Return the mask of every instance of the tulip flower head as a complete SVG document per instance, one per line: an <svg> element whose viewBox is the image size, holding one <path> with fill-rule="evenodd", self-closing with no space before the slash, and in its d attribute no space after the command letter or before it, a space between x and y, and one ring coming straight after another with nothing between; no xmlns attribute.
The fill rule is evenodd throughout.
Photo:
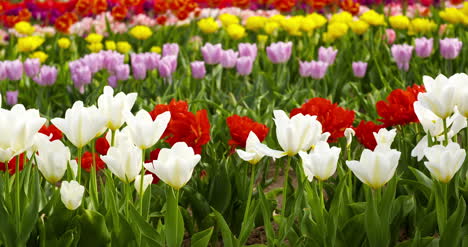
<svg viewBox="0 0 468 247"><path fill-rule="evenodd" d="M354 76L358 78L362 78L364 77L366 73L368 63L359 61L357 62L353 62L352 65L353 72Z"/></svg>
<svg viewBox="0 0 468 247"><path fill-rule="evenodd" d="M119 142L118 146L113 146L108 149L107 155L100 157L106 164L110 171L121 180L126 183L129 183L135 180L142 168L142 153L140 149L133 144L128 141L124 142Z"/></svg>
<svg viewBox="0 0 468 247"><path fill-rule="evenodd" d="M195 61L190 64L192 73L192 77L196 79L202 79L205 77L206 73L205 63L202 61Z"/></svg>
<svg viewBox="0 0 468 247"><path fill-rule="evenodd" d="M450 79L441 74L434 79L428 76L423 76L423 81L427 92L418 94L418 101L424 107L430 110L440 118L445 119L452 115L454 111L455 103L455 91L456 87L455 83L451 83Z"/></svg>
<svg viewBox="0 0 468 247"><path fill-rule="evenodd" d="M105 131L106 127L105 127L107 120L100 110L95 106L88 107L84 107L83 103L82 101L78 101L73 104L72 108L68 109L65 114L65 118L55 118L51 120L51 121L59 130L63 132L70 142L78 148L82 148L87 144L93 139L101 134Z"/></svg>
<svg viewBox="0 0 468 247"><path fill-rule="evenodd" d="M409 45L405 44L401 45L393 45L391 49L391 52L394 59L397 64L398 68L402 70L407 71L409 70L409 63L411 59L412 55L413 47Z"/></svg>
<svg viewBox="0 0 468 247"><path fill-rule="evenodd" d="M309 181L313 181L313 176L322 181L326 180L335 173L341 149L336 147L330 147L326 141L319 141L315 146L309 153L302 151L299 152L300 157L302 158L303 168L306 175Z"/></svg>
<svg viewBox="0 0 468 247"><path fill-rule="evenodd" d="M135 102L137 97L137 93L123 94L125 93L121 92L114 96L114 90L109 86L105 86L102 95L98 99L97 105L100 112L106 119L106 127L114 131L115 131L121 127L125 121L125 114L131 110Z"/></svg>
<svg viewBox="0 0 468 247"><path fill-rule="evenodd" d="M126 112L126 119L127 127L122 131L128 131L129 138L138 148L143 149L147 149L153 146L159 140L166 129L169 122L171 118L171 115L169 111L163 113L157 116L155 120L153 120L148 112L144 110L140 110L135 116L130 113Z"/></svg>
<svg viewBox="0 0 468 247"><path fill-rule="evenodd" d="M447 38L440 40L440 55L446 59L454 59L458 57L460 52L463 45L462 41L461 41L457 38Z"/></svg>
<svg viewBox="0 0 468 247"><path fill-rule="evenodd" d="M326 47L320 47L318 52L319 60L320 61L327 63L328 65L332 65L334 62L335 61L338 50L334 49L333 47L329 47L325 48Z"/></svg>
<svg viewBox="0 0 468 247"><path fill-rule="evenodd" d="M249 75L252 71L253 65L253 61L252 57L246 56L245 57L241 57L237 59L236 68L238 73L243 76Z"/></svg>
<svg viewBox="0 0 468 247"><path fill-rule="evenodd" d="M349 167L359 180L374 189L377 189L385 185L393 176L396 170L401 154L399 151L393 149L385 150L381 150L377 149L373 151L365 149L361 156L360 161L346 161L347 166Z"/></svg>
<svg viewBox="0 0 468 247"><path fill-rule="evenodd" d="M162 52L163 57L168 56L175 56L177 57L179 53L179 45L176 43L168 43L163 45Z"/></svg>
<svg viewBox="0 0 468 247"><path fill-rule="evenodd" d="M36 157L37 161L37 165L39 170L47 181L54 184L61 180L67 170L67 166L71 156L69 148L63 144L60 140L50 141L48 139L45 135L39 134L46 138L40 138L40 140L44 140L44 142L40 143L37 149L38 153Z"/></svg>
<svg viewBox="0 0 468 247"><path fill-rule="evenodd" d="M320 122L316 120L317 116L304 115L300 113L289 118L284 111L278 110L274 110L274 120L276 127L276 134L280 145L287 155L292 156L296 155L300 151L307 151L322 138L322 126Z"/></svg>
<svg viewBox="0 0 468 247"><path fill-rule="evenodd" d="M267 55L269 59L272 63L277 64L285 63L290 59L292 51L292 42L278 42L272 44L266 48Z"/></svg>
<svg viewBox="0 0 468 247"><path fill-rule="evenodd" d="M38 84L44 86L52 85L56 82L57 76L57 72L58 74L57 68L51 66L43 65L40 69L39 73L32 79Z"/></svg>
<svg viewBox="0 0 468 247"><path fill-rule="evenodd" d="M344 132L344 134L346 139L347 147L349 147L351 145L353 137L354 137L356 133L355 132L352 128L346 128Z"/></svg>
<svg viewBox="0 0 468 247"><path fill-rule="evenodd" d="M31 78L32 78L39 73L40 65L40 60L36 58L34 59L26 59L24 63L24 70L27 76Z"/></svg>
<svg viewBox="0 0 468 247"><path fill-rule="evenodd" d="M388 130L384 128L381 128L377 133L375 132L373 133L375 140L376 138L377 147L388 150L391 149L391 145L393 142L396 135L396 129Z"/></svg>
<svg viewBox="0 0 468 247"><path fill-rule="evenodd" d="M253 165L257 164L265 155L275 158L280 158L286 154L280 151L273 150L264 144L262 144L256 135L252 130L247 137L246 144L246 149L245 151L238 149L235 150L241 159L248 162Z"/></svg>
<svg viewBox="0 0 468 247"><path fill-rule="evenodd" d="M157 160L155 160L151 163L146 163L145 168L152 173L156 175L163 181L175 189L178 190L184 186L190 179L192 175L195 166L197 165L201 158L201 155L195 154L192 148L187 146L187 144L183 142L178 142L173 145L171 149L165 148L161 149Z"/></svg>
<svg viewBox="0 0 468 247"><path fill-rule="evenodd" d="M446 146L440 145L436 145L431 147L427 147L424 151L424 155L425 155L428 161L423 162L427 168L431 173L433 177L444 183L448 183L452 179L455 174L462 166L466 156L465 150L460 148L460 145L452 142Z"/></svg>
<svg viewBox="0 0 468 247"><path fill-rule="evenodd" d="M227 50L223 50L221 53L220 60L220 62L224 69L225 68L234 68L236 64L238 56L238 52L235 52L231 49Z"/></svg>
<svg viewBox="0 0 468 247"><path fill-rule="evenodd" d="M76 210L81 204L84 193L85 188L76 181L70 181L72 182L64 181L62 182L60 191L61 197L61 199L66 208L70 210Z"/></svg>
<svg viewBox="0 0 468 247"><path fill-rule="evenodd" d="M426 58L430 56L432 52L433 48L433 38L428 39L424 37L420 38L416 38L415 41L415 51L417 56L422 58Z"/></svg>
<svg viewBox="0 0 468 247"><path fill-rule="evenodd" d="M327 71L329 65L325 62L319 61L304 62L300 61L300 66L299 71L301 76L304 77L309 77L309 76L316 80L321 79L324 77Z"/></svg>
<svg viewBox="0 0 468 247"><path fill-rule="evenodd" d="M220 63L221 56L222 50L221 44L212 45L211 43L206 43L202 48L201 46L201 50L205 63L211 65Z"/></svg>
<svg viewBox="0 0 468 247"><path fill-rule="evenodd" d="M257 46L254 42L253 44L247 43L239 43L238 47L239 55L240 57L247 56L251 57L254 61L256 59L258 50L257 47Z"/></svg>
<svg viewBox="0 0 468 247"><path fill-rule="evenodd" d="M18 103L18 99L19 91L17 90L13 91L7 91L6 94L6 101L8 105L16 105Z"/></svg>
<svg viewBox="0 0 468 247"><path fill-rule="evenodd" d="M143 180L143 191L141 192L140 190L141 186L141 176L136 176L134 185L136 190L139 195L142 195L142 192L146 191L146 190L151 183L152 185L153 179L154 179L152 174L146 174L148 175L144 175Z"/></svg>

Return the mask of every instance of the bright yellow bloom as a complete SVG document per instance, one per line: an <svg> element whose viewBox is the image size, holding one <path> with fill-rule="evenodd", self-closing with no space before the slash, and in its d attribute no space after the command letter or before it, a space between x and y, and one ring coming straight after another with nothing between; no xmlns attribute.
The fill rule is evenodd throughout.
<svg viewBox="0 0 468 247"><path fill-rule="evenodd" d="M110 41L105 41L105 46L107 50L116 50L116 43L113 41L112 41L108 40Z"/></svg>
<svg viewBox="0 0 468 247"><path fill-rule="evenodd" d="M270 35L277 31L278 30L280 26L277 22L269 22L265 24L264 29L265 32Z"/></svg>
<svg viewBox="0 0 468 247"><path fill-rule="evenodd" d="M232 24L228 26L226 30L228 34L232 39L237 40L241 39L242 38L246 35L244 27L238 24Z"/></svg>
<svg viewBox="0 0 468 247"><path fill-rule="evenodd" d="M301 26L301 30L305 32L312 32L315 28L315 21L311 18L307 17L307 18L302 19Z"/></svg>
<svg viewBox="0 0 468 247"><path fill-rule="evenodd" d="M350 23L349 24L350 27L353 32L359 35L361 35L365 33L369 28L369 24L368 23L361 20L357 20Z"/></svg>
<svg viewBox="0 0 468 247"><path fill-rule="evenodd" d="M360 19L366 22L371 25L377 26L378 25L384 25L385 23L384 15L380 14L373 10L369 10L360 16Z"/></svg>
<svg viewBox="0 0 468 247"><path fill-rule="evenodd" d="M422 18L416 18L412 20L409 29L409 33L412 34L425 33L429 33L433 31L437 28L437 26L434 22L434 21Z"/></svg>
<svg viewBox="0 0 468 247"><path fill-rule="evenodd" d="M155 46L151 47L151 51L150 49L151 52L161 54L162 50L160 46Z"/></svg>
<svg viewBox="0 0 468 247"><path fill-rule="evenodd" d="M86 41L90 43L99 43L103 40L103 36L99 34L95 33L93 33L89 34L86 38Z"/></svg>
<svg viewBox="0 0 468 247"><path fill-rule="evenodd" d="M285 19L286 19L286 17L280 14L277 14L273 16L268 19L268 21L273 22L275 22L279 24Z"/></svg>
<svg viewBox="0 0 468 247"><path fill-rule="evenodd" d="M149 38L153 33L151 29L149 27L141 25L137 25L131 29L129 33L134 37L137 39L141 40L145 40Z"/></svg>
<svg viewBox="0 0 468 247"><path fill-rule="evenodd" d="M42 45L45 39L39 36L28 36L26 37L22 37L18 39L17 47L18 51L23 52L29 52L33 51Z"/></svg>
<svg viewBox="0 0 468 247"><path fill-rule="evenodd" d="M300 28L301 30L302 17L291 17L287 19L284 19L281 23L282 26L284 30L288 32L288 34L296 36L300 36L301 34Z"/></svg>
<svg viewBox="0 0 468 247"><path fill-rule="evenodd" d="M239 18L237 16L227 13L225 13L221 15L220 14L219 19L224 27L227 27L232 24L239 24Z"/></svg>
<svg viewBox="0 0 468 247"><path fill-rule="evenodd" d="M70 47L71 43L71 41L67 38L60 38L57 42L58 46L63 49L68 49Z"/></svg>
<svg viewBox="0 0 468 247"><path fill-rule="evenodd" d="M308 17L305 18L310 18L314 21L315 25L315 28L319 28L326 24L327 23L327 19L323 16L319 14L315 13L311 14L306 16Z"/></svg>
<svg viewBox="0 0 468 247"><path fill-rule="evenodd" d="M343 23L337 22L335 23L331 23L328 25L327 32L331 37L335 39L343 36L347 33L349 26Z"/></svg>
<svg viewBox="0 0 468 247"><path fill-rule="evenodd" d="M39 59L40 62L43 63L47 60L48 56L47 54L41 51L39 51L32 53L30 56L30 58L35 58Z"/></svg>
<svg viewBox="0 0 468 247"><path fill-rule="evenodd" d="M468 2L464 2L463 8L459 10L466 16L468 16Z"/></svg>
<svg viewBox="0 0 468 247"><path fill-rule="evenodd" d="M459 10L455 8L447 8L442 11L439 12L440 17L447 22L454 24L463 23L464 19L464 13Z"/></svg>
<svg viewBox="0 0 468 247"><path fill-rule="evenodd" d="M336 40L335 39L335 38L331 36L329 32L325 32L325 34L324 32L322 38L325 43L330 43Z"/></svg>
<svg viewBox="0 0 468 247"><path fill-rule="evenodd" d="M257 35L257 39L260 44L265 44L268 39L268 36L266 35Z"/></svg>
<svg viewBox="0 0 468 247"><path fill-rule="evenodd" d="M408 28L410 24L410 21L408 17L401 15L395 15L397 16L392 16L389 18L389 22L392 28L397 29L404 30Z"/></svg>
<svg viewBox="0 0 468 247"><path fill-rule="evenodd" d="M353 17L352 14L346 11L344 11L333 15L332 16L330 20L330 23L339 22L347 24L348 23L353 21Z"/></svg>
<svg viewBox="0 0 468 247"><path fill-rule="evenodd" d="M102 50L103 48L103 44L101 43L91 43L87 46L89 50L95 53L96 53Z"/></svg>
<svg viewBox="0 0 468 247"><path fill-rule="evenodd" d="M19 33L25 35L31 35L35 30L35 29L29 22L21 21L17 23L16 23L14 27L15 30Z"/></svg>
<svg viewBox="0 0 468 247"><path fill-rule="evenodd" d="M264 27L267 19L265 17L259 16L250 16L246 21L245 25L248 30L258 31Z"/></svg>
<svg viewBox="0 0 468 247"><path fill-rule="evenodd" d="M213 33L217 31L219 27L218 23L211 17L202 19L197 23L200 30L204 33L208 34Z"/></svg>
<svg viewBox="0 0 468 247"><path fill-rule="evenodd" d="M132 49L131 45L128 42L122 41L118 42L117 43L117 51L123 54L127 54Z"/></svg>

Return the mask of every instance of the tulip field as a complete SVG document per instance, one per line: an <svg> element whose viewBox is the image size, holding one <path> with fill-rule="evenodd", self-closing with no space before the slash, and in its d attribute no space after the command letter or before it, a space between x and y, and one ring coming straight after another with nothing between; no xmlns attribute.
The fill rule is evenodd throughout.
<svg viewBox="0 0 468 247"><path fill-rule="evenodd" d="M188 246L199 247L214 246L401 247L468 247L468 242L468 32L468 2L459 0L61 0L0 1L0 247L48 246Z"/></svg>

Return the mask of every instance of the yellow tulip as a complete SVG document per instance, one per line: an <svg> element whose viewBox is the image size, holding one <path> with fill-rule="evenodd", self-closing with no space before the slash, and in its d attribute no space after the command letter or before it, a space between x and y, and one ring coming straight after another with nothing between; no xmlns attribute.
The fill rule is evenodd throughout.
<svg viewBox="0 0 468 247"><path fill-rule="evenodd" d="M349 23L349 25L352 31L357 34L360 35L364 34L369 28L369 24L366 22L359 20L357 20Z"/></svg>
<svg viewBox="0 0 468 247"><path fill-rule="evenodd" d="M268 36L266 35L257 35L257 39L260 44L265 44L267 42L268 38Z"/></svg>
<svg viewBox="0 0 468 247"><path fill-rule="evenodd" d="M291 35L298 36L302 35L301 34L300 28L301 30L302 17L290 17L292 18L284 19L281 24L284 30L288 32Z"/></svg>
<svg viewBox="0 0 468 247"><path fill-rule="evenodd" d="M279 28L280 27L278 23L276 22L269 22L265 24L264 29L265 32L270 35L277 31Z"/></svg>
<svg viewBox="0 0 468 247"><path fill-rule="evenodd" d="M60 38L57 42L58 46L63 49L68 49L70 47L71 43L71 41L67 38Z"/></svg>
<svg viewBox="0 0 468 247"><path fill-rule="evenodd" d="M308 18L303 18L301 24L301 30L306 32L310 32L314 30L316 28L316 24L314 20L312 18L306 17Z"/></svg>
<svg viewBox="0 0 468 247"><path fill-rule="evenodd" d="M452 24L456 24L463 23L465 15L461 11L455 8L447 8L442 11L439 12L440 17L447 22L451 23Z"/></svg>
<svg viewBox="0 0 468 247"><path fill-rule="evenodd" d="M23 37L18 39L17 47L18 51L23 52L29 52L33 51L42 45L44 41L44 38L37 36L26 36L28 37Z"/></svg>
<svg viewBox="0 0 468 247"><path fill-rule="evenodd" d="M232 39L237 40L243 38L245 35L245 28L242 26L238 24L232 24L228 26L226 30L228 34Z"/></svg>
<svg viewBox="0 0 468 247"><path fill-rule="evenodd" d="M437 26L434 21L422 18L416 18L412 20L409 29L409 33L412 34L416 34L420 33L424 34L425 33L429 33L433 31L437 28Z"/></svg>
<svg viewBox="0 0 468 247"><path fill-rule="evenodd" d="M327 19L323 16L319 14L315 13L311 14L306 16L308 17L305 18L310 18L314 21L315 25L315 28L319 28L326 24L327 23Z"/></svg>
<svg viewBox="0 0 468 247"><path fill-rule="evenodd" d="M224 13L219 16L219 19L224 27L227 27L233 24L239 24L239 18L236 16L228 13Z"/></svg>
<svg viewBox="0 0 468 247"><path fill-rule="evenodd" d="M335 39L343 36L347 33L349 26L343 23L337 22L335 23L331 23L328 25L327 32L332 37Z"/></svg>
<svg viewBox="0 0 468 247"><path fill-rule="evenodd" d="M332 16L330 20L330 23L339 22L347 24L348 23L353 21L353 17L352 14L346 11L344 11L333 15Z"/></svg>
<svg viewBox="0 0 468 247"><path fill-rule="evenodd" d="M360 19L366 22L371 25L376 26L380 25L384 25L385 23L384 15L380 14L373 10L369 10L360 16Z"/></svg>
<svg viewBox="0 0 468 247"><path fill-rule="evenodd" d="M404 30L408 28L410 24L410 21L408 17L401 15L395 15L397 16L392 16L389 18L389 22L392 28L397 29Z"/></svg>
<svg viewBox="0 0 468 247"><path fill-rule="evenodd" d="M103 36L99 34L95 33L92 33L88 35L85 40L90 43L99 43L103 40Z"/></svg>
<svg viewBox="0 0 468 247"><path fill-rule="evenodd" d="M91 43L87 46L89 50L96 53L97 52L101 51L103 48L103 44L101 43Z"/></svg>
<svg viewBox="0 0 468 247"><path fill-rule="evenodd" d="M151 29L149 27L141 25L137 25L130 30L130 35L140 40L145 40L149 38L153 33Z"/></svg>
<svg viewBox="0 0 468 247"><path fill-rule="evenodd" d="M151 52L161 54L162 50L160 46L154 46L151 48Z"/></svg>
<svg viewBox="0 0 468 247"><path fill-rule="evenodd" d="M250 30L257 31L261 29L265 26L267 18L260 16L250 16L246 21L245 25L248 30Z"/></svg>
<svg viewBox="0 0 468 247"><path fill-rule="evenodd" d="M118 42L117 43L117 51L123 54L127 54L132 49L131 45L128 42L122 41Z"/></svg>
<svg viewBox="0 0 468 247"><path fill-rule="evenodd" d="M197 23L200 30L204 33L208 34L213 33L217 31L219 27L218 23L211 17L202 19Z"/></svg>
<svg viewBox="0 0 468 247"><path fill-rule="evenodd" d="M109 50L116 50L116 43L113 41L106 41L105 44L106 49Z"/></svg>
<svg viewBox="0 0 468 247"><path fill-rule="evenodd" d="M15 30L19 33L25 35L31 35L35 30L35 29L29 22L21 21L17 23L16 23L14 27Z"/></svg>
<svg viewBox="0 0 468 247"><path fill-rule="evenodd" d="M41 51L39 51L32 53L30 56L30 58L35 58L39 59L40 62L43 63L47 60L48 56L47 54Z"/></svg>

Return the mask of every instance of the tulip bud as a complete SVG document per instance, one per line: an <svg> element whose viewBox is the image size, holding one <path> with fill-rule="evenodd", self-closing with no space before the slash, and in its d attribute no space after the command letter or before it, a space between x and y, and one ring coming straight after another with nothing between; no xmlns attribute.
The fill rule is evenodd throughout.
<svg viewBox="0 0 468 247"><path fill-rule="evenodd" d="M60 140L56 140L51 142L47 140L38 146L37 165L39 170L47 181L54 184L61 180L67 170L67 166L70 159L70 150Z"/></svg>
<svg viewBox="0 0 468 247"><path fill-rule="evenodd" d="M151 183L152 185L153 180L153 176L150 174L146 174L148 175L144 175L143 180L143 194ZM141 176L136 176L134 184L136 190L139 195L142 195L142 192L140 192L141 182Z"/></svg>
<svg viewBox="0 0 468 247"><path fill-rule="evenodd" d="M252 58L252 60L254 60L256 59L258 50L256 44L244 43L239 43L238 48L240 58L241 57L247 56Z"/></svg>
<svg viewBox="0 0 468 247"><path fill-rule="evenodd" d="M238 56L238 52L235 52L231 49L227 50L224 50L221 52L220 61L223 68L231 68L235 67L237 60Z"/></svg>
<svg viewBox="0 0 468 247"><path fill-rule="evenodd" d="M253 63L253 59L250 57L245 56L247 57L242 57L238 58L236 66L237 71L240 75L244 76L249 75L252 71Z"/></svg>
<svg viewBox="0 0 468 247"><path fill-rule="evenodd" d="M312 181L314 176L323 181L327 179L335 173L341 149L336 147L330 147L328 143L324 141L321 141L308 153L301 151L300 150L299 154L302 159L304 171L309 181Z"/></svg>
<svg viewBox="0 0 468 247"><path fill-rule="evenodd" d="M319 59L317 60L327 63L328 65L332 65L334 62L335 61L338 50L334 49L333 47L329 47L325 48L326 47L320 47L319 50L319 56L318 54Z"/></svg>
<svg viewBox="0 0 468 247"><path fill-rule="evenodd" d="M424 37L420 38L416 38L415 41L415 48L416 54L418 57L425 58L429 57L431 55L433 48L433 38L428 39Z"/></svg>
<svg viewBox="0 0 468 247"><path fill-rule="evenodd" d="M350 128L346 128L344 132L345 138L346 136L347 147L349 147L350 146L352 142L353 136L355 136L355 132L354 129Z"/></svg>
<svg viewBox="0 0 468 247"><path fill-rule="evenodd" d="M206 73L205 63L202 61L195 61L190 64L192 73L192 77L196 79L202 79L205 77Z"/></svg>
<svg viewBox="0 0 468 247"><path fill-rule="evenodd" d="M211 43L206 43L201 49L202 54L205 62L207 64L213 65L214 64L218 64L220 61L222 49L221 44L212 45Z"/></svg>
<svg viewBox="0 0 468 247"><path fill-rule="evenodd" d="M424 153L428 160L424 164L435 178L444 183L448 183L452 179L455 174L461 167L465 159L466 153L464 149L461 149L459 144L455 143L449 143L447 146L437 145L430 147L425 148Z"/></svg>
<svg viewBox="0 0 468 247"><path fill-rule="evenodd" d="M73 181L69 182L65 181L62 182L60 191L61 197L61 199L66 208L70 210L76 210L81 204L85 189L84 186L80 185L78 182L73 180Z"/></svg>
<svg viewBox="0 0 468 247"><path fill-rule="evenodd" d="M26 75L32 78L36 75L38 74L40 67L40 63L39 59L35 58L36 59L26 59L24 63L24 68Z"/></svg>
<svg viewBox="0 0 468 247"><path fill-rule="evenodd" d="M353 72L355 77L359 78L363 78L364 77L366 73L368 63L359 61L357 62L353 62L352 65Z"/></svg>
<svg viewBox="0 0 468 247"><path fill-rule="evenodd" d="M463 45L462 41L461 41L457 38L447 38L440 40L440 55L446 59L454 59L458 57L460 52Z"/></svg>
<svg viewBox="0 0 468 247"><path fill-rule="evenodd" d="M272 63L277 64L285 63L290 59L292 51L292 42L278 42L272 44L266 48L267 55L269 59Z"/></svg>

